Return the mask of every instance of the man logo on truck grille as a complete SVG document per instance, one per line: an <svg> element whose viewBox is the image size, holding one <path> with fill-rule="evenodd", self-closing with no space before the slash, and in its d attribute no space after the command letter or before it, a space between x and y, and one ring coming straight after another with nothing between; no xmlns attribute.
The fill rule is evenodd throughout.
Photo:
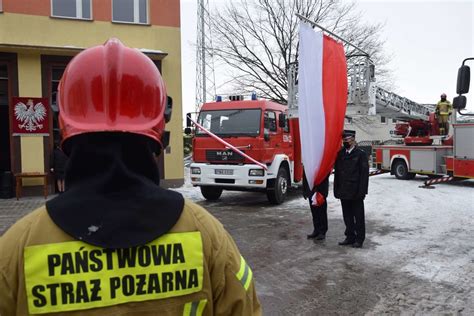
<svg viewBox="0 0 474 316"><path fill-rule="evenodd" d="M233 156L234 153L231 151L217 151L216 154L218 156L224 156L222 157L228 156L226 157L230 156Z"/></svg>
<svg viewBox="0 0 474 316"><path fill-rule="evenodd" d="M236 153L230 150L206 150L206 160L211 161L242 161L245 159L238 153Z"/></svg>

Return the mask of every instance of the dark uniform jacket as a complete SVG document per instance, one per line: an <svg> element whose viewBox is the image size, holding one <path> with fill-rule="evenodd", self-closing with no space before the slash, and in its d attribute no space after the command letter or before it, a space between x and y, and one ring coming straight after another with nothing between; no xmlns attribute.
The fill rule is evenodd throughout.
<svg viewBox="0 0 474 316"><path fill-rule="evenodd" d="M341 199L355 200L356 199L364 199L368 191L368 179L369 171L368 158L366 153L357 147L356 147L348 154L346 153L346 149L342 148L338 154L335 165L334 190L334 194L336 198Z"/></svg>
<svg viewBox="0 0 474 316"><path fill-rule="evenodd" d="M66 165L68 158L64 152L60 149L59 148L55 148L51 156L51 167L54 168L54 172L56 176L61 178L64 177L64 176Z"/></svg>
<svg viewBox="0 0 474 316"><path fill-rule="evenodd" d="M318 185L314 187L312 192L311 190L306 179L306 176L304 172L303 177L303 196L306 200L306 198L311 198L314 193L314 192L318 192L322 194L325 198L328 196L329 180L329 175Z"/></svg>

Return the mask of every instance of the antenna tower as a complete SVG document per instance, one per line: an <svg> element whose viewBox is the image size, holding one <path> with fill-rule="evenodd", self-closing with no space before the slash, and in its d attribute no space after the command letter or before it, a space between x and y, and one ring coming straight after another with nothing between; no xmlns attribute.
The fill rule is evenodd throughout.
<svg viewBox="0 0 474 316"><path fill-rule="evenodd" d="M216 94L213 51L211 31L211 19L209 11L209 0L198 0L197 7L197 24L196 69L196 98L195 111L199 112L201 105L207 101L214 100Z"/></svg>

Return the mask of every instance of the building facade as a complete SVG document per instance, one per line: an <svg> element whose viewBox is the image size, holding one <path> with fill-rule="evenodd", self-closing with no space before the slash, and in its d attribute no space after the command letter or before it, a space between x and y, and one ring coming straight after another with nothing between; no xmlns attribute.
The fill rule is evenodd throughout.
<svg viewBox="0 0 474 316"><path fill-rule="evenodd" d="M47 172L50 168L50 156L55 140L59 137L58 116L58 106L56 102L56 94L59 81L68 62L78 53L88 47L102 44L111 37L119 38L126 46L137 48L150 57L161 72L167 87L168 94L173 98L173 112L172 119L166 128L171 132L170 145L160 157L158 162L163 185L170 187L180 186L183 182L183 161L181 79L180 14L180 0L0 0L0 173ZM14 110L12 102L13 97L46 98L48 115L49 131L43 134L17 135L12 132ZM23 185L33 191L43 184L41 179L23 179Z"/></svg>

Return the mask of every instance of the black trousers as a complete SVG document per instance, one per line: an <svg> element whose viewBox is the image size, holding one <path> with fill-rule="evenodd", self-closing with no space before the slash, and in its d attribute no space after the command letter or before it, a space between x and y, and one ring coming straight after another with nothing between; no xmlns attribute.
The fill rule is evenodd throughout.
<svg viewBox="0 0 474 316"><path fill-rule="evenodd" d="M346 227L345 234L347 239L351 241L355 241L363 243L365 239L365 222L364 199L351 200L347 200L343 199L341 200L344 222Z"/></svg>
<svg viewBox="0 0 474 316"><path fill-rule="evenodd" d="M315 234L321 234L325 235L328 229L327 212L327 202L325 201L323 205L319 206L313 206L311 200L311 198L308 198L311 210L314 229Z"/></svg>

